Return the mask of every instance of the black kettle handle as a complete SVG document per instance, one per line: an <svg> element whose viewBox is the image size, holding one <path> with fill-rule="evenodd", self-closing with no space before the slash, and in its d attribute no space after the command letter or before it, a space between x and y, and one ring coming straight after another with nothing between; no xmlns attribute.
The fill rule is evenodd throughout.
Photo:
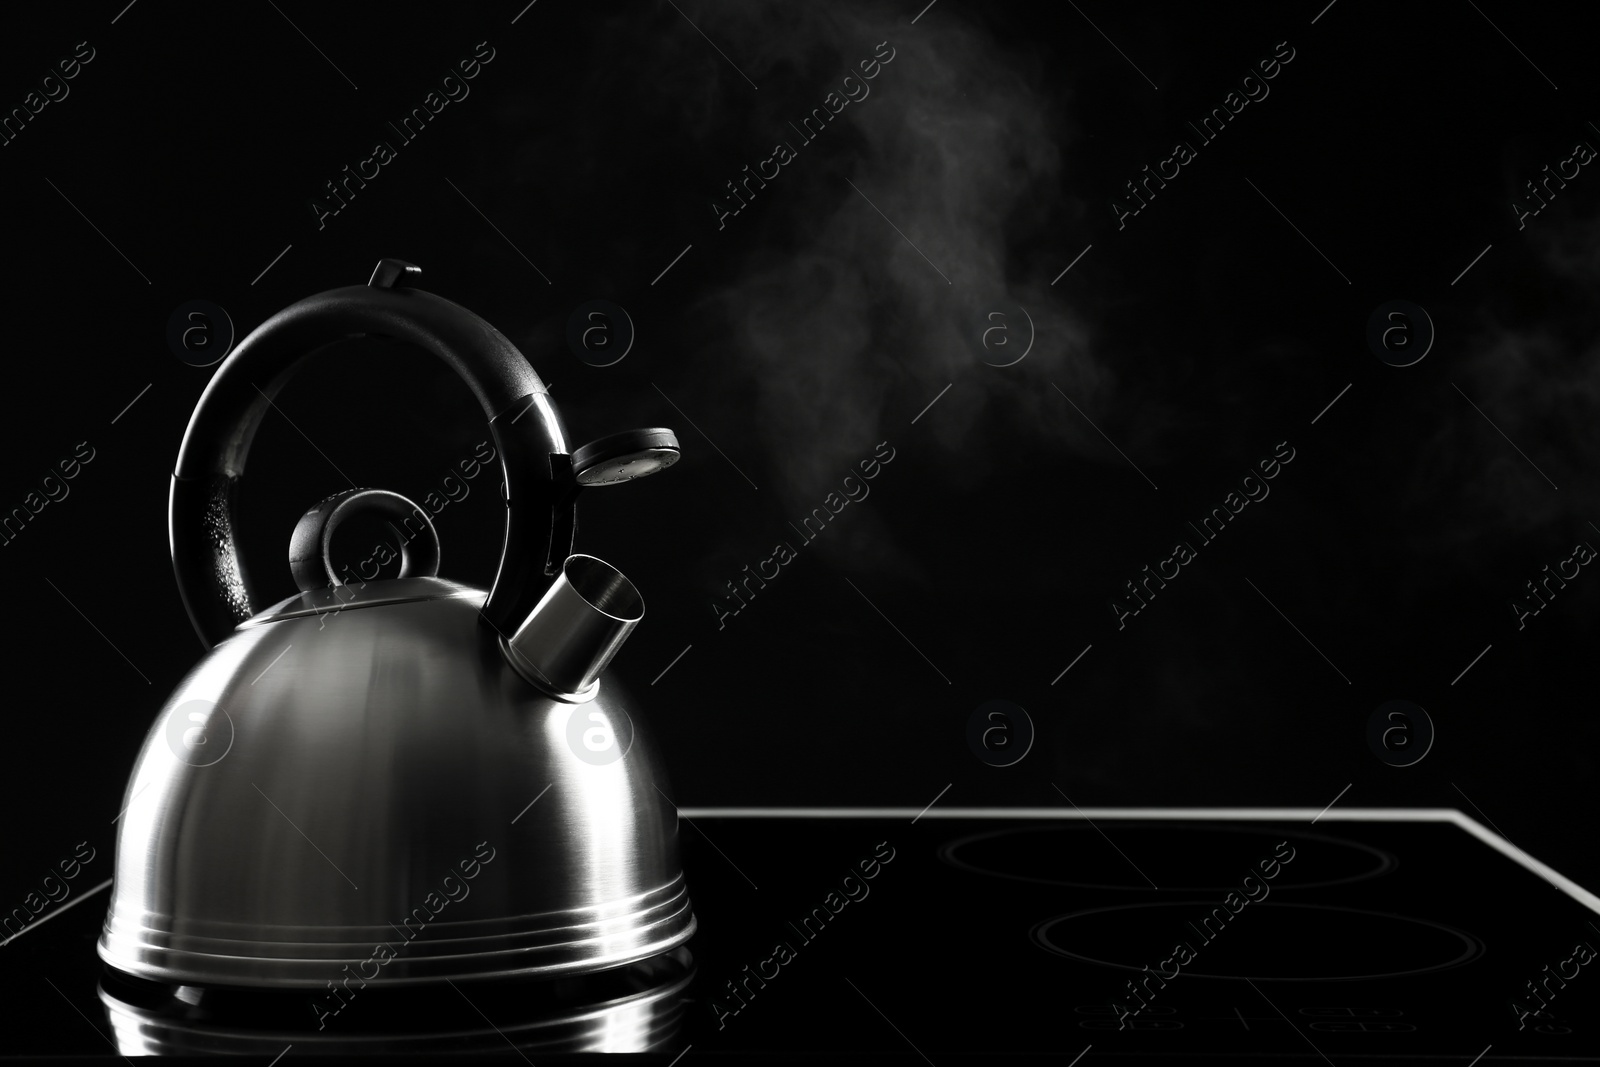
<svg viewBox="0 0 1600 1067"><path fill-rule="evenodd" d="M169 539L180 595L202 641L209 650L260 609L235 540L235 499L253 438L274 397L306 357L353 337L380 336L417 345L442 359L468 384L484 410L501 465L507 509L505 537L498 572L481 614L489 625L509 635L530 611L571 553L577 488L565 429L540 378L514 345L486 321L447 299L405 286L420 270L399 260L384 259L367 285L338 288L305 298L280 311L252 331L219 366L193 412L178 455L169 498Z"/></svg>

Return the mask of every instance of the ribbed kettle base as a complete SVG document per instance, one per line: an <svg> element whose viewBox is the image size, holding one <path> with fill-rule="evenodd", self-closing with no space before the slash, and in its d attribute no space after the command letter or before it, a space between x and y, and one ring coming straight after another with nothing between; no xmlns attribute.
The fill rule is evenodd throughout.
<svg viewBox="0 0 1600 1067"><path fill-rule="evenodd" d="M467 922L434 922L424 926L271 926L260 924L181 921L118 910L115 899L98 946L99 958L116 971L148 981L175 984L269 988L368 988L441 983L450 980L580 975L618 967L670 951L688 941L697 927L682 876L668 885L618 906L603 906Z"/></svg>

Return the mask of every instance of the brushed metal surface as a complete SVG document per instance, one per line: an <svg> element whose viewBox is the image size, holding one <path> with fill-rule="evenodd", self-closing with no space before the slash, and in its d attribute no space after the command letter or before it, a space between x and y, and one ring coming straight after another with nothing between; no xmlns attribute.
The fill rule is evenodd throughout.
<svg viewBox="0 0 1600 1067"><path fill-rule="evenodd" d="M540 693L507 664L494 631L478 621L484 594L434 579L406 579L396 593L430 599L390 599L380 582L369 583L364 601L334 611L307 593L238 629L184 679L160 713L137 760L118 829L113 892L98 954L112 967L138 977L176 983L319 988L359 973L366 982L395 985L476 977L578 973L622 965L682 945L696 928L677 855L677 814L658 788L660 769L634 726L635 711L612 674L586 702L568 702ZM572 744L574 714L611 731L624 754L606 763ZM374 963L379 945L391 955Z"/></svg>

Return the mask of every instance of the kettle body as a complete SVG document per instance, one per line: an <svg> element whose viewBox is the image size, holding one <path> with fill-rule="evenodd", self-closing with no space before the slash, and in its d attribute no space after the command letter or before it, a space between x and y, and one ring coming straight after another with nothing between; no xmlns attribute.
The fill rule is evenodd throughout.
<svg viewBox="0 0 1600 1067"><path fill-rule="evenodd" d="M136 977L172 984L323 988L346 995L370 982L400 985L473 978L574 974L621 966L683 945L696 927L677 852L677 818L654 755L635 729L640 713L606 665L644 610L632 583L602 561L568 552L572 523L558 514L583 483L548 398L518 396L490 417L504 456L508 513L531 498L545 512L543 525L508 514L506 553L494 591L485 592L436 577L439 545L425 514L394 494L371 490L337 494L306 513L290 551L301 593L257 612L232 546L229 505L251 432L208 430L204 408L219 386L215 378L191 421L185 453L198 433L228 444L216 469L175 473L172 508L174 568L208 653L171 694L138 755L119 821L112 897L98 951L105 964ZM344 585L324 551L339 517L377 502L414 539L401 577ZM646 433L652 454L627 461L647 473L677 458L669 430ZM619 452L611 446L586 465L617 481ZM495 424L505 411L535 412L517 438ZM528 543L540 550L533 564L510 558ZM205 534L211 556L181 555ZM527 615L510 626L496 600ZM189 519L204 520L200 536L179 529ZM186 515L186 502L210 499L207 509ZM251 358L249 339L226 361ZM517 482L543 472L543 486ZM212 485L198 494L179 481ZM320 561L329 580L312 582Z"/></svg>
<svg viewBox="0 0 1600 1067"><path fill-rule="evenodd" d="M241 627L183 680L156 721L135 766L119 831L114 896L101 945L101 958L120 971L176 984L320 985L352 975L385 983L595 970L655 955L687 940L694 923L676 853L676 813L657 787L659 769L633 727L635 711L611 676L588 701L569 702L541 693L514 671L477 621L484 594L434 577L369 582L370 599L307 608L295 600Z"/></svg>

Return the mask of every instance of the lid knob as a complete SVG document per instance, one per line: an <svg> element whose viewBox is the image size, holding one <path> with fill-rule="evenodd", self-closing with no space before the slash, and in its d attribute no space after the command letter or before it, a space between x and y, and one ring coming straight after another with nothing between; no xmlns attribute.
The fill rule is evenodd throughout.
<svg viewBox="0 0 1600 1067"><path fill-rule="evenodd" d="M369 488L348 490L331 495L307 511L297 523L291 539L289 558L292 573L301 592L312 592L345 584L334 568L331 550L335 530L354 516L365 514L383 518L399 540L401 565L398 577L436 576L440 562L440 545L436 530L425 510L403 496L389 491Z"/></svg>

